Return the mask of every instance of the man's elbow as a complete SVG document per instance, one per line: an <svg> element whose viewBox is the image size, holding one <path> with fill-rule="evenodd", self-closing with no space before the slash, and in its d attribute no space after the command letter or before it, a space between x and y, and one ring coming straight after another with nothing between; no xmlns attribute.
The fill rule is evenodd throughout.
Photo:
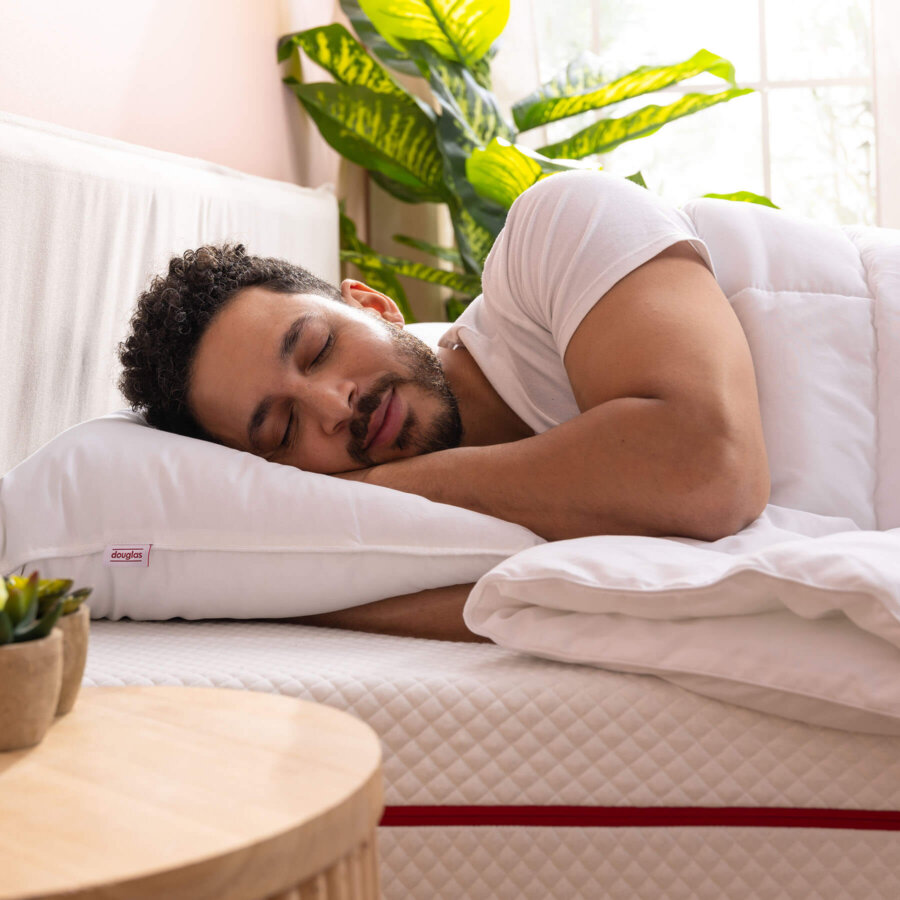
<svg viewBox="0 0 900 900"><path fill-rule="evenodd" d="M718 450L715 460L708 463L697 476L688 493L684 507L687 520L684 527L685 536L707 541L715 541L735 534L744 529L763 513L770 497L770 474L764 445L760 441L757 445L749 447L726 443Z"/></svg>

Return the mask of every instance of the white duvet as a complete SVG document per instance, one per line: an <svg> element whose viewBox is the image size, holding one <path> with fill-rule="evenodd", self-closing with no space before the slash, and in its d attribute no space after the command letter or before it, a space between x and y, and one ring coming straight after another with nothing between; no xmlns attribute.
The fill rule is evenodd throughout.
<svg viewBox="0 0 900 900"><path fill-rule="evenodd" d="M741 322L753 354L772 480L770 503L762 516L740 534L711 543L684 538L602 536L548 543L521 551L479 579L463 611L467 627L503 646L550 658L661 677L706 696L813 724L880 734L900 734L900 230L824 225L751 204L699 199L684 208L709 246L719 282Z"/></svg>
<svg viewBox="0 0 900 900"><path fill-rule="evenodd" d="M467 627L503 646L549 658L659 676L700 694L809 723L871 733L900 735L900 528L882 532L860 530L851 522L770 506L758 520L738 535L710 543L688 539L609 535L549 543L521 551L479 579L463 611Z"/></svg>

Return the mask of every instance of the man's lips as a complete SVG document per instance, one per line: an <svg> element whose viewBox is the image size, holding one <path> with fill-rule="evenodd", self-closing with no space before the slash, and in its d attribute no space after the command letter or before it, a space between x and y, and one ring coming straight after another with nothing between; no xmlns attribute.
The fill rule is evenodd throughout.
<svg viewBox="0 0 900 900"><path fill-rule="evenodd" d="M379 406L372 415L370 419L366 439L364 445L364 449L368 449L381 427L393 396L394 392L391 387L386 392Z"/></svg>

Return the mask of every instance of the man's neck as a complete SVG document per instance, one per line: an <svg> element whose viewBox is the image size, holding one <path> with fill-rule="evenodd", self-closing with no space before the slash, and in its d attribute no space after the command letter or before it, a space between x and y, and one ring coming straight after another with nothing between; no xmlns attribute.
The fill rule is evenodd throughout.
<svg viewBox="0 0 900 900"><path fill-rule="evenodd" d="M509 442L532 436L536 433L503 401L466 348L460 343L452 349L438 348L437 353L449 384L458 401L463 428L462 446L482 446Z"/></svg>

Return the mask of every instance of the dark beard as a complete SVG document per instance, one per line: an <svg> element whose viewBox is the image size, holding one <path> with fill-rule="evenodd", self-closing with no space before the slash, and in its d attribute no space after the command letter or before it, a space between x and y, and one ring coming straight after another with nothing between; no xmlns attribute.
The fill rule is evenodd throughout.
<svg viewBox="0 0 900 900"><path fill-rule="evenodd" d="M457 400L448 383L437 355L422 341L401 327L385 322L392 334L393 345L410 368L406 376L391 372L379 380L365 397L358 402L358 416L349 427L351 439L347 449L350 457L363 466L370 467L377 463L363 450L371 417L380 404L387 390L405 384L417 386L440 401L440 411L430 427L422 434L414 435L420 428L420 421L411 408L394 442L401 452L413 446L416 455L457 447L461 443L463 431Z"/></svg>

